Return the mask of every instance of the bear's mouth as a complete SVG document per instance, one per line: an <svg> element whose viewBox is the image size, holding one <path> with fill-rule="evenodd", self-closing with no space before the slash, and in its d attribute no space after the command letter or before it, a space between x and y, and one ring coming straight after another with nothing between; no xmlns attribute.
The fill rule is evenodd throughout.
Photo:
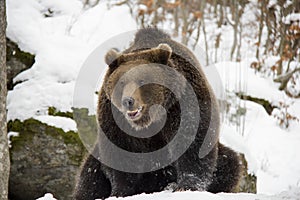
<svg viewBox="0 0 300 200"><path fill-rule="evenodd" d="M127 117L131 119L131 120L135 120L139 119L139 118L141 115L142 109L143 111L143 106L139 106L136 110L132 111L127 111Z"/></svg>

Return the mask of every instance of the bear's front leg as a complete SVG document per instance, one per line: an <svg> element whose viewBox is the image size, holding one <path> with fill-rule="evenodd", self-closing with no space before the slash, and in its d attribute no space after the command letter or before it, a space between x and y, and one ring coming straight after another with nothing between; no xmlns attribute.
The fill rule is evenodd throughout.
<svg viewBox="0 0 300 200"><path fill-rule="evenodd" d="M184 191L188 190L197 191L207 191L209 186L213 179L213 173L216 169L217 154L217 149L215 146L210 152L210 153L203 158L199 158L199 154L190 148L189 150L182 155L176 163L177 179L177 185L173 191Z"/></svg>
<svg viewBox="0 0 300 200"><path fill-rule="evenodd" d="M101 165L100 161L96 159L93 155L89 155L85 161L84 166L83 164L82 169L76 185L76 187L73 196L73 200L85 200L104 199L109 197L111 192L111 186L109 181L101 169Z"/></svg>
<svg viewBox="0 0 300 200"><path fill-rule="evenodd" d="M106 172L107 177L108 177L111 183L111 194L110 196L122 197L129 196L136 194L136 187L138 180L138 174L135 174L123 172L116 170L110 168L109 170L105 170Z"/></svg>

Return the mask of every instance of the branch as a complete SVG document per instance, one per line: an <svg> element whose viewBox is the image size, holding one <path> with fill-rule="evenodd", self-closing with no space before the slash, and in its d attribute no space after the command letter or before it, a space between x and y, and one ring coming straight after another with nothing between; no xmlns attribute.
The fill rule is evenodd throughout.
<svg viewBox="0 0 300 200"><path fill-rule="evenodd" d="M274 82L278 82L281 83L280 88L279 86L279 90L284 90L286 87L288 82L292 76L292 75L298 71L300 71L300 68L297 68L292 71L283 75L278 76L275 80L274 78Z"/></svg>
<svg viewBox="0 0 300 200"><path fill-rule="evenodd" d="M113 5L120 6L124 4L127 4L128 2L128 0L123 0L125 1L118 2Z"/></svg>

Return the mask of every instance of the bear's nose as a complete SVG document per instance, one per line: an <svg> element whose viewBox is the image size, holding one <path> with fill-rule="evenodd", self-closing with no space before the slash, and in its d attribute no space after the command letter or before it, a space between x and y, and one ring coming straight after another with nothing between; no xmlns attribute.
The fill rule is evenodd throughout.
<svg viewBox="0 0 300 200"><path fill-rule="evenodd" d="M128 109L132 109L135 101L134 98L130 97L124 97L122 101L123 106Z"/></svg>

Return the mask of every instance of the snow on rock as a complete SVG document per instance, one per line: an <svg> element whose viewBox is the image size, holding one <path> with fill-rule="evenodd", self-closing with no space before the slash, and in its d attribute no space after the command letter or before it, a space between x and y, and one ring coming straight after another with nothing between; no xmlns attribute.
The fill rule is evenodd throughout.
<svg viewBox="0 0 300 200"><path fill-rule="evenodd" d="M223 124L220 131L220 142L225 145L235 150L236 151L244 154L246 159L248 163L248 173L252 174L256 174L258 170L259 161L255 158L255 156L251 151L248 146L244 137L239 134L234 128L227 124Z"/></svg>
<svg viewBox="0 0 300 200"><path fill-rule="evenodd" d="M292 186L299 186L300 180L300 158L297 153L300 152L300 133L299 135L300 125L295 125L294 129L287 131L282 129L276 124L275 120L266 113L263 107L255 103L246 101L246 107L247 111L246 116L246 124L244 138L246 144L246 148L250 151L252 156L256 159L258 166L256 174L257 176L257 193L275 194L288 189Z"/></svg>
<svg viewBox="0 0 300 200"><path fill-rule="evenodd" d="M11 140L9 140L13 137L17 137L20 135L18 134L20 133L11 131L9 132L8 132L7 136L8 140L8 144L11 149Z"/></svg>
<svg viewBox="0 0 300 200"><path fill-rule="evenodd" d="M41 197L35 200L58 200L54 198L52 194L48 193L47 193L43 196L45 197Z"/></svg>
<svg viewBox="0 0 300 200"><path fill-rule="evenodd" d="M56 126L54 127L60 128L64 130L64 132L73 131L77 131L76 122L72 119L64 117L57 116L53 116L43 115L41 116L35 116L34 118L38 120L51 126Z"/></svg>
<svg viewBox="0 0 300 200"><path fill-rule="evenodd" d="M12 137L18 137L19 135L19 133L17 132L10 131L7 135L8 139L10 139Z"/></svg>

